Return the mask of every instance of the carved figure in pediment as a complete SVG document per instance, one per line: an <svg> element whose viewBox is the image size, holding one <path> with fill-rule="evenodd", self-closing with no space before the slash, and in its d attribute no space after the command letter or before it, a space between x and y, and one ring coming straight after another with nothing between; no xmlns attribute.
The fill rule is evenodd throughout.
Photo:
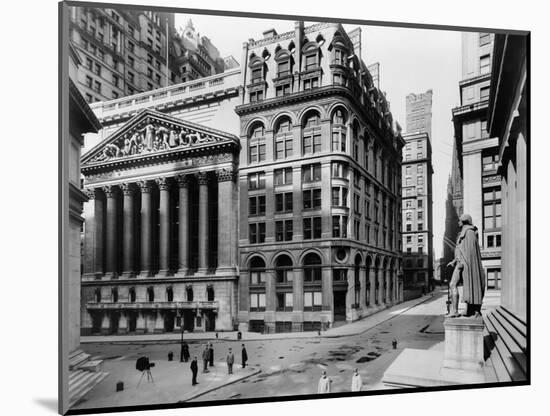
<svg viewBox="0 0 550 416"><path fill-rule="evenodd" d="M168 140L169 136L169 130L163 127L159 127L157 131L157 138L159 141L159 149L162 150L168 149L170 147L169 144Z"/></svg>
<svg viewBox="0 0 550 416"><path fill-rule="evenodd" d="M126 137L124 140L124 146L122 150L124 156L129 156L131 153L131 149L130 138L129 140L127 136Z"/></svg>
<svg viewBox="0 0 550 416"><path fill-rule="evenodd" d="M178 145L181 146L188 146L189 144L189 140L187 136L187 131L184 129L182 129L178 135Z"/></svg>
<svg viewBox="0 0 550 416"><path fill-rule="evenodd" d="M155 128L152 124L148 124L145 128L140 131L145 133L144 148L148 151L149 151L153 150L155 138Z"/></svg>
<svg viewBox="0 0 550 416"><path fill-rule="evenodd" d="M168 142L170 147L172 148L177 146L178 144L177 139L177 135L175 131L176 130L171 129L169 133L169 140Z"/></svg>
<svg viewBox="0 0 550 416"><path fill-rule="evenodd" d="M130 137L129 141L130 147L130 154L133 155L139 153L139 146L141 143L141 136L138 132L134 132L134 134Z"/></svg>
<svg viewBox="0 0 550 416"><path fill-rule="evenodd" d="M102 160L106 159L110 159L116 157L120 157L122 156L122 152L119 147L116 144L112 143L106 145L103 152L104 156Z"/></svg>
<svg viewBox="0 0 550 416"><path fill-rule="evenodd" d="M201 142L201 138L200 133L196 132L195 132L187 135L190 140L191 145L192 144L199 143Z"/></svg>

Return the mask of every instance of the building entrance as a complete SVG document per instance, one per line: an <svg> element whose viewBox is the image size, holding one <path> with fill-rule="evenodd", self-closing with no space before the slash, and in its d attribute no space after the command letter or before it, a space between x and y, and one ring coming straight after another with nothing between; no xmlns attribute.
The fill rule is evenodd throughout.
<svg viewBox="0 0 550 416"><path fill-rule="evenodd" d="M165 332L172 332L174 331L175 319L175 313L171 311L166 311L164 315L164 326Z"/></svg>
<svg viewBox="0 0 550 416"><path fill-rule="evenodd" d="M205 322L205 331L215 331L215 316L213 311L206 311L204 312Z"/></svg>
<svg viewBox="0 0 550 416"><path fill-rule="evenodd" d="M334 321L346 321L346 291L338 290L333 291L333 299Z"/></svg>
<svg viewBox="0 0 550 416"><path fill-rule="evenodd" d="M183 313L183 319L184 331L187 331L191 332L195 329L194 328L195 315L193 310L184 310Z"/></svg>

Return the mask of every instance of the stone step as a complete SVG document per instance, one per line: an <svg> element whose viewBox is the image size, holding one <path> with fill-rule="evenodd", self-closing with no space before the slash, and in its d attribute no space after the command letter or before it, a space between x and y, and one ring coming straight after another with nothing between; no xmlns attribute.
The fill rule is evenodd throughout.
<svg viewBox="0 0 550 416"><path fill-rule="evenodd" d="M505 308L501 306L496 309L496 312L512 326L521 336L525 340L527 336L527 327L526 323L516 316L514 315Z"/></svg>
<svg viewBox="0 0 550 416"><path fill-rule="evenodd" d="M89 359L90 355L81 351L80 353L75 355L71 358L69 360L69 370L77 369L78 367L84 363Z"/></svg>
<svg viewBox="0 0 550 416"><path fill-rule="evenodd" d="M69 385L69 407L71 407L75 404L105 378L109 374L106 372L97 372L82 371L86 375L79 379L78 383L73 385Z"/></svg>
<svg viewBox="0 0 550 416"><path fill-rule="evenodd" d="M513 324L500 310L496 310L493 314L493 316L498 322L506 331L508 335L512 338L514 342L522 351L525 355L527 348L527 342L525 333L521 332L516 325Z"/></svg>
<svg viewBox="0 0 550 416"><path fill-rule="evenodd" d="M103 369L103 360L89 360L84 363L78 367L78 369L93 372L101 372Z"/></svg>
<svg viewBox="0 0 550 416"><path fill-rule="evenodd" d="M525 352L514 338L510 335L509 331L512 331L512 327L506 321L502 322L498 320L498 315L493 313L489 318L493 321L493 325L497 331L498 335L504 342L508 351L519 365L525 374L527 370L527 365Z"/></svg>
<svg viewBox="0 0 550 416"><path fill-rule="evenodd" d="M484 319L486 328L494 343L494 347L491 352L491 355L498 354L502 361L510 378L514 381L526 380L525 369L525 355L504 329L497 321L491 312ZM498 374L499 380L501 377L505 379L505 374ZM495 356L493 362L497 361Z"/></svg>
<svg viewBox="0 0 550 416"><path fill-rule="evenodd" d="M484 341L486 350L491 352L491 353L488 359L492 365L494 371L497 378L499 382L507 382L512 381L504 363L499 353L495 349L494 341L492 336L485 326L483 333L484 337Z"/></svg>

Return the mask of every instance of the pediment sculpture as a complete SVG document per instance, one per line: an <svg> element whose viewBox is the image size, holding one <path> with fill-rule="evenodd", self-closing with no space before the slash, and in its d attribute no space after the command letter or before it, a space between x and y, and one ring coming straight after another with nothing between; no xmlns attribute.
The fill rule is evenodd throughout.
<svg viewBox="0 0 550 416"><path fill-rule="evenodd" d="M108 161L110 160L160 151L184 147L191 147L197 145L219 141L220 139L209 134L189 129L185 127L173 126L169 128L149 122L145 126L123 134L117 139L105 145L103 149L90 161L93 162Z"/></svg>

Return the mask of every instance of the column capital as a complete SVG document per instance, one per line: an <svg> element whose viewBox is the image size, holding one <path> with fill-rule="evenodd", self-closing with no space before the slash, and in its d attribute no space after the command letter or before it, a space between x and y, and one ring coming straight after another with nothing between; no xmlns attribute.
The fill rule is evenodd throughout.
<svg viewBox="0 0 550 416"><path fill-rule="evenodd" d="M107 198L111 198L115 197L116 190L117 186L115 185L105 185L107 186L103 186L102 189L105 194L105 195Z"/></svg>
<svg viewBox="0 0 550 416"><path fill-rule="evenodd" d="M170 184L167 177L159 177L161 178L156 178L155 181L157 184L159 188L159 189L164 191L169 190Z"/></svg>
<svg viewBox="0 0 550 416"><path fill-rule="evenodd" d="M96 188L84 188L84 192L87 196L89 200L92 200L96 198Z"/></svg>
<svg viewBox="0 0 550 416"><path fill-rule="evenodd" d="M125 196L131 196L134 192L135 189L133 184L129 183L124 183L120 185L120 187L122 191Z"/></svg>
<svg viewBox="0 0 550 416"><path fill-rule="evenodd" d="M197 178L199 185L207 185L209 182L209 178L207 172L199 172L195 174Z"/></svg>
<svg viewBox="0 0 550 416"><path fill-rule="evenodd" d="M180 174L178 175L176 175L175 178L178 184L179 188L187 188L189 184L189 179L188 175Z"/></svg>
<svg viewBox="0 0 550 416"><path fill-rule="evenodd" d="M139 181L136 183L139 188L140 188L142 194L143 193L149 193L151 190L151 186L150 182L146 180L141 180L143 181Z"/></svg>
<svg viewBox="0 0 550 416"><path fill-rule="evenodd" d="M232 167L224 168L220 169L216 171L218 182L230 181L234 181L235 179L235 169L231 166Z"/></svg>

